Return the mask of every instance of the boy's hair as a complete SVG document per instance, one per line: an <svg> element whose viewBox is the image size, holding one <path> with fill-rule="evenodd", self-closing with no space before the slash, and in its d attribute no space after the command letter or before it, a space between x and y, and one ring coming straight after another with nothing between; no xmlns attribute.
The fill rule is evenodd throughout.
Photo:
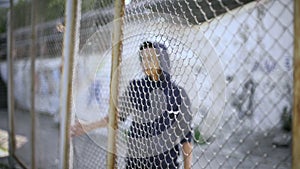
<svg viewBox="0 0 300 169"><path fill-rule="evenodd" d="M155 42L146 41L141 44L139 49L142 50L148 48L155 48L161 50L167 50L166 46L163 44Z"/></svg>
<svg viewBox="0 0 300 169"><path fill-rule="evenodd" d="M160 67L161 65L162 70L168 72L170 68L170 61L166 46L163 44L157 42L145 41L140 45L139 49L140 51L144 49L150 48L154 48L157 49L156 51L159 56L158 58L160 62ZM141 55L139 55L139 58L141 62L142 60Z"/></svg>

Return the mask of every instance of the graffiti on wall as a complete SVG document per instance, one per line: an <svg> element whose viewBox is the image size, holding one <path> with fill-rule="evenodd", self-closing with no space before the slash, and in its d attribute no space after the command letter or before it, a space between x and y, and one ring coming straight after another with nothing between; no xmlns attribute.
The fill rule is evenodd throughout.
<svg viewBox="0 0 300 169"><path fill-rule="evenodd" d="M252 78L249 78L243 85L242 87L242 91L233 95L232 106L236 109L238 116L240 119L244 117L245 116L250 116L253 114L254 110L254 105L253 107L254 101L254 97L256 86Z"/></svg>
<svg viewBox="0 0 300 169"><path fill-rule="evenodd" d="M274 89L275 82L277 85L279 81L273 80L278 77L274 74L277 69L283 72L288 72L293 69L292 62L292 57L286 56L279 62L274 60L268 59L263 60L259 62L260 61L255 61L252 66L250 66L252 75L242 83L236 88L237 92L232 94L232 99L231 104L233 108L237 111L237 114L240 119L244 117L249 117L254 113L255 109L255 100L254 95L261 95L255 91L258 90L269 88L273 89L271 90L273 94L277 92L281 93L282 97L286 99L289 104L292 101L288 99L292 97L288 94L291 93L289 89L290 87L284 83L289 83L283 80L282 85L283 89ZM259 75L261 74L267 74L268 77L273 77L273 78L265 78L264 77L265 81L261 81L262 79L257 80L255 75ZM228 82L233 83L233 77L230 76L226 78ZM278 76L279 80L284 76ZM291 107L291 105L287 105L287 107ZM256 89L259 87L261 89Z"/></svg>
<svg viewBox="0 0 300 169"><path fill-rule="evenodd" d="M278 66L278 62L276 60L272 59L266 59L262 61L255 61L251 69L251 71L252 73L257 71L261 69L264 73L269 74L273 72ZM281 67L281 69L285 71L289 71L292 70L292 63L291 56L285 56L284 59L284 66Z"/></svg>
<svg viewBox="0 0 300 169"><path fill-rule="evenodd" d="M47 69L45 70L38 70L35 75L35 91L37 95L54 95L58 96L59 94L60 75L60 70L58 69Z"/></svg>

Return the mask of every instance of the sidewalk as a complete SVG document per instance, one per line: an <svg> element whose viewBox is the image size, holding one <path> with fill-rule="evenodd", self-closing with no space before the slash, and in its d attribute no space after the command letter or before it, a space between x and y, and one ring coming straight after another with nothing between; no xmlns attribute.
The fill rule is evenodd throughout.
<svg viewBox="0 0 300 169"><path fill-rule="evenodd" d="M224 169L231 168L255 168L264 169L275 168L284 169L291 168L291 144L286 145L276 144L279 136L285 137L284 136L290 137L290 133L283 133L278 129L274 128L266 133L256 132L246 137L246 133L241 130L236 132L226 142L226 133L230 132L219 133L215 139L210 144L198 145L194 144L193 155L193 168L197 169L200 168L220 168ZM36 146L37 156L37 162L38 168L45 169L58 169L59 145L59 126L54 121L52 116L43 114L39 114L37 129L37 142ZM81 169L85 169L89 168L93 169L102 168L106 168L105 163L106 161L105 136L94 133L78 137L73 140L74 161L73 168ZM16 134L24 136L29 140L17 150L16 154L26 165L30 165L31 161L30 134L31 129L30 124L30 116L29 112L17 110L15 114ZM0 110L0 129L5 130L7 129L7 110ZM7 158L0 158L0 169L9 163ZM118 164L124 167L124 158L120 156ZM126 146L126 142L122 143L120 142L119 146ZM98 143L104 144L100 147ZM284 138L287 141L291 139ZM126 155L126 153L121 155Z"/></svg>
<svg viewBox="0 0 300 169"><path fill-rule="evenodd" d="M36 161L38 168L51 169L55 169L58 167L59 147L59 125L53 121L53 117L48 115L42 114L38 114L36 129L36 153L37 161ZM26 111L22 110L15 110L15 134L23 136L28 140L25 144L16 149L16 153L15 153L18 158L28 166L32 165L31 164L31 143L30 139L31 133L31 124L30 113ZM8 117L7 110L0 110L0 129L7 131L8 123ZM7 158L0 158L0 164L8 164Z"/></svg>

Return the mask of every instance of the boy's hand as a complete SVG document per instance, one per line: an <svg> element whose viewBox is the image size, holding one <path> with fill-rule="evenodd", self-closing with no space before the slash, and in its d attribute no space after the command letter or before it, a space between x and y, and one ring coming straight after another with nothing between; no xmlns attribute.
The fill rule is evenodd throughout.
<svg viewBox="0 0 300 169"><path fill-rule="evenodd" d="M72 126L71 127L71 137L78 136L85 134L90 131L95 129L100 128L107 127L108 123L108 117L105 117L101 119L101 120L86 124L85 123L81 123L77 120L75 120L75 124Z"/></svg>
<svg viewBox="0 0 300 169"><path fill-rule="evenodd" d="M85 134L87 131L87 126L86 128L85 124L81 124L78 120L75 120L75 124L72 126L71 127L71 137L78 136Z"/></svg>

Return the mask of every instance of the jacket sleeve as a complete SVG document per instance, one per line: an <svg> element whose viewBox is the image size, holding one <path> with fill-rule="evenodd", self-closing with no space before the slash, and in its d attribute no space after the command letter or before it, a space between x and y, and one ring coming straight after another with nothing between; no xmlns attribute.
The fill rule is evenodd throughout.
<svg viewBox="0 0 300 169"><path fill-rule="evenodd" d="M121 121L125 121L130 114L134 108L133 105L135 92L134 91L133 83L135 82L130 82L129 84L123 93L119 96L118 101L118 112L119 120Z"/></svg>
<svg viewBox="0 0 300 169"><path fill-rule="evenodd" d="M191 111L191 105L190 100L187 94L184 89L180 87L179 89L180 91L181 103L179 106L179 113L177 117L178 123L178 130L181 131L180 136L181 139L180 142L182 144L186 142L190 142L192 141L193 133L192 135L193 131L192 123L193 115Z"/></svg>

